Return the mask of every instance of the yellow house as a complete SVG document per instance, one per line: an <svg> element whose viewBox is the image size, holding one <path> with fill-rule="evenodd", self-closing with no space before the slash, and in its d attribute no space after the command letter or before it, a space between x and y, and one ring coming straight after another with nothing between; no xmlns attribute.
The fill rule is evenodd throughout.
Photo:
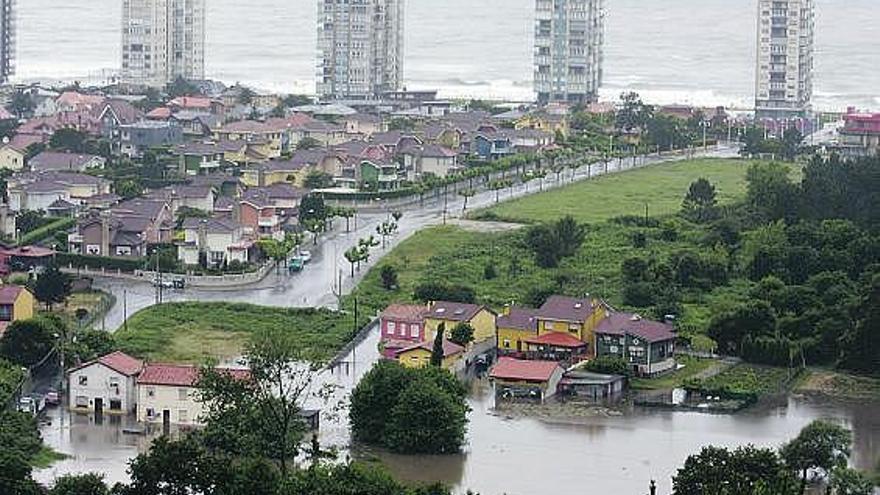
<svg viewBox="0 0 880 495"><path fill-rule="evenodd" d="M544 131L554 135L557 130L565 136L569 134L568 118L563 114L552 113L541 111L528 114L522 117L515 122L514 126L516 130L527 129L534 129Z"/></svg>
<svg viewBox="0 0 880 495"><path fill-rule="evenodd" d="M536 313L538 336L553 332L568 333L588 345L587 352L591 355L595 355L596 346L595 330L599 323L605 318L607 311L606 306L597 298L576 298L554 295L549 298Z"/></svg>
<svg viewBox="0 0 880 495"><path fill-rule="evenodd" d="M487 307L479 305L444 301L432 302L424 315L425 321L425 332L426 338L433 340L439 325L444 323L446 335L449 336L454 328L461 323L466 323L474 327L474 343L478 343L496 339L496 313Z"/></svg>
<svg viewBox="0 0 880 495"><path fill-rule="evenodd" d="M0 148L0 168L4 168L15 171L22 170L25 164L26 153L23 151L16 148L8 144Z"/></svg>
<svg viewBox="0 0 880 495"><path fill-rule="evenodd" d="M276 127L262 122L245 120L227 124L214 130L214 138L218 140L237 141L246 141L249 145L249 150L269 158L279 158L282 152L284 132Z"/></svg>
<svg viewBox="0 0 880 495"><path fill-rule="evenodd" d="M537 310L528 308L506 307L503 313L497 317L497 347L500 352L525 352L528 348L526 339L537 337Z"/></svg>
<svg viewBox="0 0 880 495"><path fill-rule="evenodd" d="M406 347L397 351L396 356L399 363L403 366L409 368L420 368L429 366L433 350L433 341L426 341L421 343ZM457 363L464 353L464 347L458 345L448 340L444 339L443 344L444 355L442 365L443 368L449 370Z"/></svg>
<svg viewBox="0 0 880 495"><path fill-rule="evenodd" d="M26 288L15 285L5 285L0 288L0 335L2 335L8 325L15 321L30 319L34 316L35 297Z"/></svg>

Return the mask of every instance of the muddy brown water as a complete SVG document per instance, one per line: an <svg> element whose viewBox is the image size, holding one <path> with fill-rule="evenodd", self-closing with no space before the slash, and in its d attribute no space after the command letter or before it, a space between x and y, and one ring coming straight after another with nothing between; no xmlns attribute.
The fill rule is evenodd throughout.
<svg viewBox="0 0 880 495"><path fill-rule="evenodd" d="M468 488L485 495L571 495L598 494L645 495L650 479L657 480L660 495L671 492L671 477L687 456L710 444L731 447L748 444L775 448L794 436L813 419L828 418L840 421L854 431L853 464L867 470L880 463L880 402L847 402L792 396L764 403L732 416L627 407L620 413L570 404L543 408L504 405L496 408L490 384L476 381L473 386L467 448L462 454L451 456L405 456L353 446L354 457L379 458L398 479L416 482L443 481L462 493ZM131 420L107 421L97 425L92 417L66 417L63 426L56 411L51 424L43 425L43 436L50 446L73 456L35 474L38 480L47 482L64 473L97 471L105 474L108 481L126 481L126 461L147 447L149 438L122 434L122 429ZM344 408L334 408L377 358L375 334L370 336L337 366L322 376L321 382L340 385L330 404L323 404L321 435L324 444L348 448L350 441Z"/></svg>

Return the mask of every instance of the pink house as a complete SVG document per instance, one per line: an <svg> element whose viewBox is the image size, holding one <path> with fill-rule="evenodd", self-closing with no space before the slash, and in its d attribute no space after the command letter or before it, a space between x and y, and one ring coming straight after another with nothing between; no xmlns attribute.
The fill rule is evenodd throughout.
<svg viewBox="0 0 880 495"><path fill-rule="evenodd" d="M416 305L392 304L383 311L380 316L382 356L389 359L395 359L396 352L405 347L422 342L425 338L423 315L428 308L424 306Z"/></svg>

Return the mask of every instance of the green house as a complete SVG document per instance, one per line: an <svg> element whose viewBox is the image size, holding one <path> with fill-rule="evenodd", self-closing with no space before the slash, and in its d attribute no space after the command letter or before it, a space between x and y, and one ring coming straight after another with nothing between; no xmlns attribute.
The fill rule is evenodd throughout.
<svg viewBox="0 0 880 495"><path fill-rule="evenodd" d="M672 325L645 319L636 314L626 313L610 313L599 324L595 330L597 357L606 356L619 357L628 363L636 374L643 376L651 376L675 369L674 348L675 334Z"/></svg>

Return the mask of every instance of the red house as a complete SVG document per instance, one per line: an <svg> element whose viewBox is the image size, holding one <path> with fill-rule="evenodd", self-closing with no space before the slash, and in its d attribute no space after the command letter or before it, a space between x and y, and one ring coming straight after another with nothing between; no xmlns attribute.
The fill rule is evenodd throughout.
<svg viewBox="0 0 880 495"><path fill-rule="evenodd" d="M406 347L423 342L425 338L425 331L423 315L428 308L424 306L416 305L392 304L383 311L380 316L381 341L383 358L395 359L398 351Z"/></svg>

